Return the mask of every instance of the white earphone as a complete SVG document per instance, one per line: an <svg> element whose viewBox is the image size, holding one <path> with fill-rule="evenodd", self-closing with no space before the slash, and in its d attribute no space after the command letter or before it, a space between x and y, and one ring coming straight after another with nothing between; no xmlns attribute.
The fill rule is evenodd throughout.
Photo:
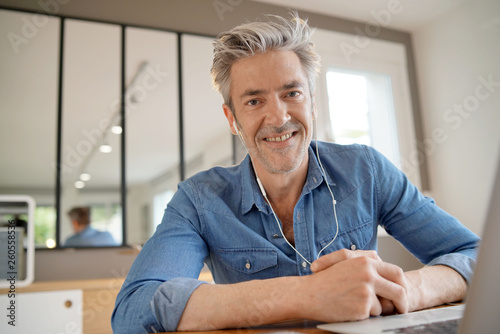
<svg viewBox="0 0 500 334"><path fill-rule="evenodd" d="M239 135L239 131L240 132L238 127L237 126L235 118L233 118L233 122L232 124L235 129L237 134ZM244 146L246 147L245 144Z"/></svg>
<svg viewBox="0 0 500 334"><path fill-rule="evenodd" d="M336 201L334 197L333 193L328 183L324 169L320 159L318 146L317 133L317 127L316 118L314 118L314 127L316 146L316 152L319 164L328 189L331 195L332 199L334 215L336 226L336 232L334 238L325 246L317 253L316 259L318 259L323 251L335 241L338 235L339 229L339 225L336 212ZM307 263L311 266L311 262L306 259L288 240L284 234L281 224L268 198L263 185L256 171L251 159L253 169L256 176L256 180L260 190L263 196L269 205L276 221L281 234L284 239L291 248ZM234 118L232 124L236 131L243 145L248 153L248 149L245 143L238 127Z"/></svg>

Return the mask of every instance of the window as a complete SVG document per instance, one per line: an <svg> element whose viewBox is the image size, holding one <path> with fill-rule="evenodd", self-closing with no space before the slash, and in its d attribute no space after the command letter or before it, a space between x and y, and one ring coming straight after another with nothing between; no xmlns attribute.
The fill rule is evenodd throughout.
<svg viewBox="0 0 500 334"><path fill-rule="evenodd" d="M409 84L406 49L404 44L374 39L370 40L366 47L346 56L341 46L352 43L353 35L320 29L316 29L313 38L316 48L322 59L322 68L316 91L316 104L318 112L318 139L342 144L358 143L372 146L383 154L404 172L417 187L421 187L420 164L414 160L415 152L418 152Z"/></svg>
<svg viewBox="0 0 500 334"><path fill-rule="evenodd" d="M398 136L395 119L391 80L388 75L361 71L345 70L340 69L331 69L326 73L326 77L332 134L335 142L341 144L350 144L357 143L372 146L383 154L397 166L401 167L398 141Z"/></svg>
<svg viewBox="0 0 500 334"><path fill-rule="evenodd" d="M114 240L118 242L118 244L122 244L122 219L121 215L122 209L120 204L114 203L100 203L89 206L91 207L91 226L96 229L100 231L108 231L113 236Z"/></svg>
<svg viewBox="0 0 500 334"><path fill-rule="evenodd" d="M56 231L56 209L52 206L40 206L40 205L35 208L34 216L35 230L35 246L38 248L54 248L56 245L55 237Z"/></svg>

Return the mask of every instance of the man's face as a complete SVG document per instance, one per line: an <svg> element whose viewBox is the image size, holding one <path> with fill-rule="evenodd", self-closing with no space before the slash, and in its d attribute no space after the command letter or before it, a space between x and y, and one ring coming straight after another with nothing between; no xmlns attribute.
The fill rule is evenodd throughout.
<svg viewBox="0 0 500 334"><path fill-rule="evenodd" d="M240 60L231 66L231 88L230 92L234 109L234 118L228 106L224 104L224 111L234 134L239 131L233 127L233 121L235 116L240 133L257 169L263 169L270 173L285 173L293 171L303 164L307 168L307 159L305 159L312 136L313 106L307 78L296 54L291 51L271 51Z"/></svg>

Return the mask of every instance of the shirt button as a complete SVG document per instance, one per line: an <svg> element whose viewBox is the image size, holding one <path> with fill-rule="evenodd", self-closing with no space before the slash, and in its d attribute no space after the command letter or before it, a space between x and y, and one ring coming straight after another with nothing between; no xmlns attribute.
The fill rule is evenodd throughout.
<svg viewBox="0 0 500 334"><path fill-rule="evenodd" d="M251 264L247 261L246 265L245 263L245 268L248 269L252 268L251 267Z"/></svg>
<svg viewBox="0 0 500 334"><path fill-rule="evenodd" d="M302 267L305 268L307 267L307 264L304 260L302 263Z"/></svg>
<svg viewBox="0 0 500 334"><path fill-rule="evenodd" d="M355 244L352 244L350 248L350 249L354 251L355 249L356 251L356 247L357 248Z"/></svg>

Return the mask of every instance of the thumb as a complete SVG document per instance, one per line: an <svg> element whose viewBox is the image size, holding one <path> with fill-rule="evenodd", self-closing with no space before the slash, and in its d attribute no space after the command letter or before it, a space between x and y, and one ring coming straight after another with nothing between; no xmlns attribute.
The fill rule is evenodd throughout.
<svg viewBox="0 0 500 334"><path fill-rule="evenodd" d="M316 260L312 263L310 268L312 272L319 272L339 262L339 258L331 255L334 253L322 256Z"/></svg>
<svg viewBox="0 0 500 334"><path fill-rule="evenodd" d="M311 271L318 272L323 270L345 260L363 256L382 261L375 251L370 251L358 250L354 251L345 249L341 249L328 254L324 255L314 261L311 265Z"/></svg>

